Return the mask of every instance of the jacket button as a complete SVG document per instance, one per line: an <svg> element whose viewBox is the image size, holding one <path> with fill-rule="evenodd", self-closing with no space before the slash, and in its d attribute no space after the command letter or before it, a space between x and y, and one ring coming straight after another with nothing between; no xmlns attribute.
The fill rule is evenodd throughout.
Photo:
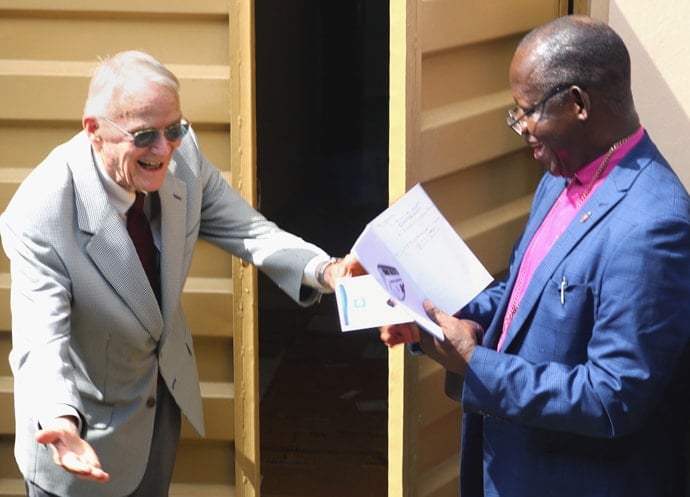
<svg viewBox="0 0 690 497"><path fill-rule="evenodd" d="M153 397L149 397L146 402L146 406L150 408L153 408L156 404L156 399Z"/></svg>

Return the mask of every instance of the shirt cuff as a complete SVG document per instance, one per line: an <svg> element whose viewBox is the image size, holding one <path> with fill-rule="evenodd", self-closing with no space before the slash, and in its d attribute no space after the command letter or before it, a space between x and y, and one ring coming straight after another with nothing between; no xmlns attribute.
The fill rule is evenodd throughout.
<svg viewBox="0 0 690 497"><path fill-rule="evenodd" d="M317 255L307 262L302 278L302 283L315 289L316 289L322 293L333 293L333 290L320 284L317 278L317 271L320 265L327 262L331 259L328 255Z"/></svg>

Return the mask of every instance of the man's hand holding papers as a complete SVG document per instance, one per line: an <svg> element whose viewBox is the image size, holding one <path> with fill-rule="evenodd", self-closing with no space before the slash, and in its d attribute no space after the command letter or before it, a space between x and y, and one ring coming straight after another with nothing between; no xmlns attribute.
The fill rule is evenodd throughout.
<svg viewBox="0 0 690 497"><path fill-rule="evenodd" d="M470 250L454 229L442 215L420 185L417 185L368 224L354 245L351 252L369 274L368 280L360 281L363 277L338 279L336 293L342 330L359 329L413 321L440 340L445 340L440 325L430 318L424 307L424 301L428 299L443 312L453 316L492 281L492 277Z"/></svg>

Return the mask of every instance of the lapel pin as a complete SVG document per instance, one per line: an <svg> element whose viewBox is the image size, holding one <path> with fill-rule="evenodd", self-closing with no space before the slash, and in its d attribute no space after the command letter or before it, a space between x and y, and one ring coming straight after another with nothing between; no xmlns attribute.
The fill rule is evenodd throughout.
<svg viewBox="0 0 690 497"><path fill-rule="evenodd" d="M579 222L582 223L583 223L588 220L591 215L591 211L589 211L586 213L581 217Z"/></svg>

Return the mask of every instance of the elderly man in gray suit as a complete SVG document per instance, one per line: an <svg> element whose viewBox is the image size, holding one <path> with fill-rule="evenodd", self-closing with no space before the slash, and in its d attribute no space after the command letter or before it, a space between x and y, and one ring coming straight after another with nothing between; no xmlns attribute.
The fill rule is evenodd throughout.
<svg viewBox="0 0 690 497"><path fill-rule="evenodd" d="M57 148L25 179L0 219L1 242L11 262L12 351L9 359L15 379L16 457L30 497L47 496L76 497L167 496L179 439L181 413L203 434L202 407L192 339L179 301L197 238L204 239L257 266L297 303L307 306L317 301L321 293L332 290L335 276L358 273L361 269L353 258L332 259L322 249L278 228L245 202L202 154L193 131L182 115L177 79L162 63L142 52L125 51L101 62L92 79L83 115L83 131ZM136 217L130 208L134 204L147 216L132 235Z"/></svg>

